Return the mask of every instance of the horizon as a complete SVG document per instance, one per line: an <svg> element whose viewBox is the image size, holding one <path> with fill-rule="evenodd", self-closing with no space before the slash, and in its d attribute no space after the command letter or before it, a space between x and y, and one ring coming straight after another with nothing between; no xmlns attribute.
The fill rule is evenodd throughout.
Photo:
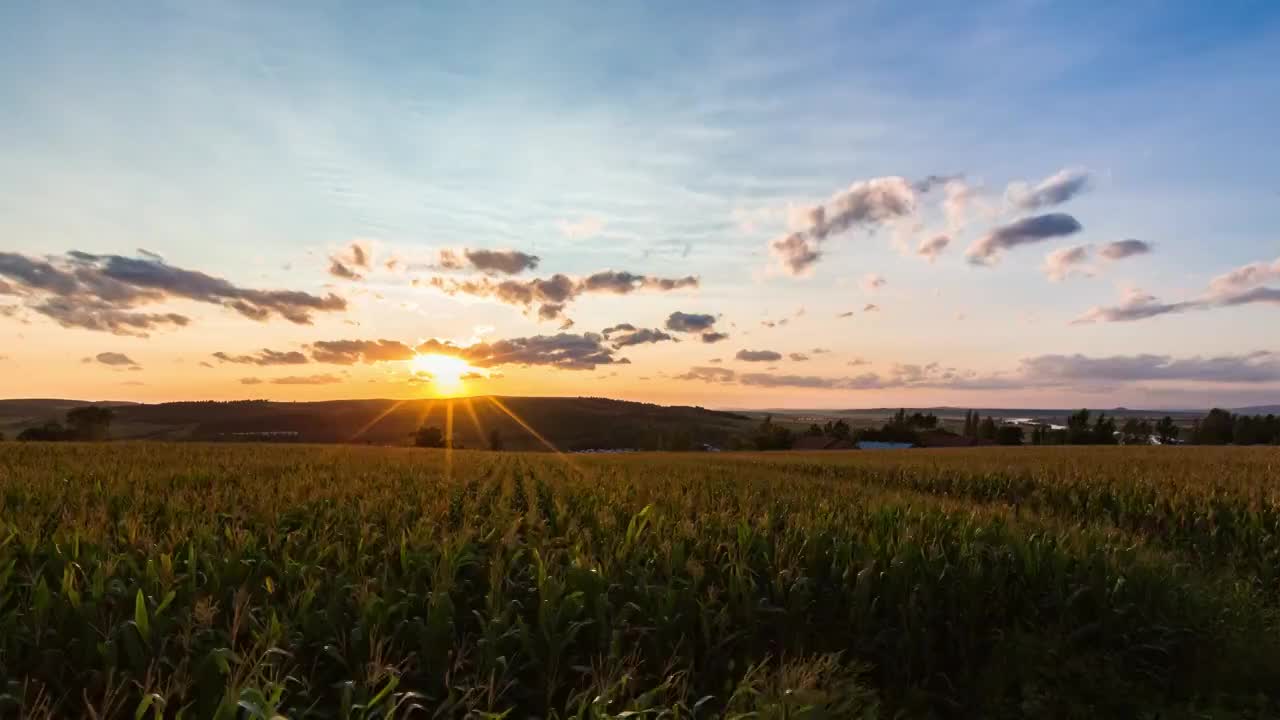
<svg viewBox="0 0 1280 720"><path fill-rule="evenodd" d="M0 6L0 104L8 155L0 181L0 397L151 403L253 398L285 402L466 397L592 397L742 411L916 408L1192 410L1280 405L1280 349L1266 332L1280 307L1280 82L1280 5L1262 3L1217 10L1178 2L1138 8L1088 2L1059 7L1005 1L973 14L943 2L912 9L816 2L801 14L767 4L743 4L733 17L681 6L315 9L307 5L67 9L41 4Z"/></svg>
<svg viewBox="0 0 1280 720"><path fill-rule="evenodd" d="M371 402L402 403L416 400L429 401L461 402L487 398L530 400L599 400L655 404L661 407L686 407L725 413L795 413L816 412L843 413L911 411L934 411L1035 412L1039 413L1058 412L1069 413L1083 409L1100 412L1150 413L1177 413L1181 414L1204 413L1216 408L1234 412L1245 411L1269 410L1280 407L1280 403L1261 403L1245 406L1167 407L1094 406L1074 405L1033 407L977 405L973 406L936 405L901 406L834 406L826 407L804 406L711 406L680 404L651 403L647 401L591 395L540 395L460 394L447 396L426 396L410 398L375 397L352 397L311 400L304 399L282 400L249 397L226 399L194 398L151 402L102 398L91 399L60 397L24 397L0 398L0 402L64 402L97 405L156 405L186 403L316 403Z"/></svg>

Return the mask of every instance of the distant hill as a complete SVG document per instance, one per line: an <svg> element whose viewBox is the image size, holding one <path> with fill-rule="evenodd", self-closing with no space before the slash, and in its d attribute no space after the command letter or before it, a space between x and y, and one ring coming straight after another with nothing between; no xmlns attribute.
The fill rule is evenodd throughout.
<svg viewBox="0 0 1280 720"><path fill-rule="evenodd" d="M285 433L301 442L401 445L410 443L410 434L424 423L444 428L451 409L455 442L465 447L487 447L490 431L497 429L507 450L543 450L548 447L503 410L503 406L558 449L627 448L650 449L679 447L693 442L721 445L753 424L750 418L740 414L683 406L674 407L599 398L479 397L448 400L420 399L401 401L384 399L301 402L242 401L133 404L51 399L0 400L0 431L11 437L27 427L62 418L69 409L86 404L113 405L117 415L111 431L115 438L189 440L243 440L255 433Z"/></svg>
<svg viewBox="0 0 1280 720"><path fill-rule="evenodd" d="M1262 415L1273 414L1280 415L1280 405L1259 405L1232 409L1232 413L1250 415Z"/></svg>

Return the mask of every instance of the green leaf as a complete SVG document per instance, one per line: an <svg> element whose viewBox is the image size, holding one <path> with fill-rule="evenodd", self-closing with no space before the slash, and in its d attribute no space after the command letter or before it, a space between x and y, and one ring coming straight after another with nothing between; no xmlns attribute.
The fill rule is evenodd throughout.
<svg viewBox="0 0 1280 720"><path fill-rule="evenodd" d="M136 593L135 604L134 619L135 625L144 641L150 642L150 623L144 596L140 588Z"/></svg>

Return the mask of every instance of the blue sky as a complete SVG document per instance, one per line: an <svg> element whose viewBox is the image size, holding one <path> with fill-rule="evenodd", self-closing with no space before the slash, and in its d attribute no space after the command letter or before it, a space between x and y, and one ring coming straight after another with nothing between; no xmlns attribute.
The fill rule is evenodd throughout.
<svg viewBox="0 0 1280 720"><path fill-rule="evenodd" d="M58 3L9 3L0 8L0 229L8 251L38 258L73 250L130 256L143 247L170 262L249 286L337 292L354 300L348 315L303 326L253 323L206 307L200 325L138 338L64 327L16 310L0 330L22 341L6 362L39 364L45 352L86 354L121 346L153 368L247 343L304 345L337 337L466 338L480 325L497 337L552 335L558 330L490 298L446 297L384 273L345 286L326 274L327 257L354 240L370 240L382 257L425 258L443 248L515 248L541 257L537 275L622 270L656 276L698 276L697 292L583 297L573 304L574 334L625 322L656 327L673 310L716 314L732 338L715 348L653 344L602 380L610 394L668 401L690 396L714 404L851 405L973 399L977 391L960 387L780 388L670 380L686 370L750 346L793 352L831 345L839 357L774 373L832 379L863 357L882 375L895 363L940 363L982 374L1013 372L1020 359L1050 354L1226 356L1274 350L1275 302L1194 310L1134 321L1069 325L1091 307L1116 305L1127 287L1170 301L1201 296L1212 278L1244 265L1280 259L1280 80L1280 7L1273 3L989 3L848 4L517 3L462 7L441 4L235 3L154 3L88 10ZM865 179L900 176L912 180L960 173L973 199L965 227L950 233L934 190L906 223L856 229L825 243L823 259L801 278L777 271L769 243L795 225L795 214ZM1009 209L1005 189L1074 168L1088 172L1089 190L1060 205L1085 227L1074 236L1010 250L991 268L966 264L963 250L990 229L1029 213ZM1156 405L1280 397L1280 383L1180 382L1157 385L1093 383L999 392L1009 402L1089 401L1088 391ZM1051 249L1129 239L1147 241L1153 251L1052 283L1039 268ZM583 373L515 367L477 391L573 392ZM159 373L126 391L144 398L183 396L179 379ZM923 235L945 230L953 236L948 250L929 264L912 251ZM241 393L233 368L216 367L206 388ZM281 391L351 395L396 389L334 385ZM834 315L868 303L881 310L841 322ZM83 389L121 395L113 374ZM867 273L888 281L872 294L859 287ZM759 325L806 309L783 329Z"/></svg>

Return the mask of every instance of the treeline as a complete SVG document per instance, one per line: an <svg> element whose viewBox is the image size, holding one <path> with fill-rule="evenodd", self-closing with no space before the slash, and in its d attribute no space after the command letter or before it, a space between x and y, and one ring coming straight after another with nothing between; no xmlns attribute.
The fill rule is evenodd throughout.
<svg viewBox="0 0 1280 720"><path fill-rule="evenodd" d="M1234 414L1222 409L1214 408L1203 418L1194 422L1188 436L1188 442L1195 444L1213 445L1237 444L1235 445L1280 444L1280 417L1274 414L1260 415Z"/></svg>
<svg viewBox="0 0 1280 720"><path fill-rule="evenodd" d="M1020 425L1003 423L990 416L983 418L975 411L966 412L963 435L983 443L1006 445L1091 445L1150 444L1152 438L1157 438L1162 445L1176 442L1181 430L1170 415L1154 422L1146 419L1128 418L1121 427L1117 425L1117 419L1100 411L1095 417L1089 409L1082 409L1068 416L1065 428L1042 423L1032 423L1027 429Z"/></svg>
<svg viewBox="0 0 1280 720"><path fill-rule="evenodd" d="M66 424L51 420L43 425L23 430L16 438L21 441L93 441L108 439L110 426L115 416L114 412L109 408L94 406L83 406L68 411L65 416Z"/></svg>
<svg viewBox="0 0 1280 720"><path fill-rule="evenodd" d="M828 421L822 425L814 423L803 433L803 437L822 437L835 441L846 441L852 445L862 441L906 443L918 444L920 431L937 429L939 421L933 413L925 414L917 412L909 415L901 408L886 424L879 428L865 428L854 431L845 420ZM745 448L731 447L731 449L781 450L791 449L797 440L797 434L787 427L773 422L772 416L767 416L749 438Z"/></svg>
<svg viewBox="0 0 1280 720"><path fill-rule="evenodd" d="M1018 425L1004 423L989 416L983 418L975 411L971 410L966 412L962 433L963 437L973 440L977 443L981 443L1005 445L1020 445L1024 443L1024 428Z"/></svg>
<svg viewBox="0 0 1280 720"><path fill-rule="evenodd" d="M1032 424L1025 443L1035 445L1193 444L1208 445L1256 445L1280 444L1280 417L1274 414L1260 415L1235 414L1215 407L1203 418L1194 421L1189 429L1181 427L1168 415L1158 419L1128 418L1121 424L1103 411L1094 416L1088 409L1082 409L1068 416L1065 429L1046 424ZM975 410L965 414L963 435L981 442L1009 445L1024 444L1024 428L1014 424L1004 424L991 417L982 418Z"/></svg>

